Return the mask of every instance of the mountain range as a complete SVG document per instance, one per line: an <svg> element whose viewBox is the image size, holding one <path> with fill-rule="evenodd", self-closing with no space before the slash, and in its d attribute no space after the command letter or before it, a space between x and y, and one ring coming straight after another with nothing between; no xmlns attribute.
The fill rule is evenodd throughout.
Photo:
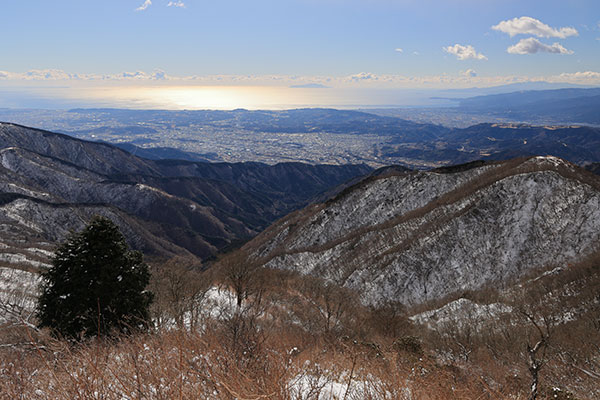
<svg viewBox="0 0 600 400"><path fill-rule="evenodd" d="M6 249L4 256L6 262L17 262L24 257L39 263L46 257L53 244L64 239L69 231L81 229L93 214L106 215L118 222L133 247L151 255L167 257L176 254L192 254L205 259L226 248L249 239L278 218L309 203L311 199L329 188L371 171L369 167L362 165L335 166L292 163L269 165L258 163L209 163L175 160L151 160L138 157L112 145L81 140L69 136L7 123L0 123L0 241Z"/></svg>
<svg viewBox="0 0 600 400"><path fill-rule="evenodd" d="M564 124L573 123L600 124L600 115L598 111L600 107L600 88L564 88L551 90L525 90L508 93L494 94L482 96L471 97L459 100L459 110L474 114L484 114L509 118L515 121L528 121L532 119L545 119Z"/></svg>
<svg viewBox="0 0 600 400"><path fill-rule="evenodd" d="M457 291L477 289L491 284L508 282L534 270L556 264L574 262L597 249L600 229L600 185L598 176L556 156L521 157L505 161L481 161L417 172L398 165L374 170L364 165L331 166L288 163L269 165L258 163L212 163L177 160L140 158L110 144L85 141L60 134L5 123L0 125L0 242L4 250L0 262L38 266L46 264L53 247L71 231L80 229L94 214L106 215L117 222L133 247L155 257L191 255L206 259L255 237L243 247L266 266L316 275L361 292L366 303L377 304L392 298L406 304L417 304L441 298ZM593 136L584 128L557 128L498 125L484 125L461 131L456 140L467 142L521 142L523 135L542 145L550 134L567 149L580 146L582 152Z"/></svg>

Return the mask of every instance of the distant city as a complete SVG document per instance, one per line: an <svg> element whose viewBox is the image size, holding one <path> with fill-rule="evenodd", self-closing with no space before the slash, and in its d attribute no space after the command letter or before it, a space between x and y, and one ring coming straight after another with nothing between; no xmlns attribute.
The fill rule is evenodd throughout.
<svg viewBox="0 0 600 400"><path fill-rule="evenodd" d="M532 130L522 130L517 136L505 137L505 131L491 132L492 126L475 128L479 124L525 124L537 126L599 126L600 118L597 113L600 89L567 89L503 93L455 100L456 107L432 108L427 107L366 109L357 111L313 108L277 111L252 111L241 109L229 111L192 111L97 109L47 110L39 109L0 109L0 120L67 134L82 139L112 143L144 158L176 158L194 161L229 162L261 162L269 164L292 161L316 164L367 164L374 167L396 164L417 168L426 168L483 158L503 158L518 155L555 153L577 163L599 162L588 148L596 141L592 134L569 143L572 133L566 138L540 136Z"/></svg>

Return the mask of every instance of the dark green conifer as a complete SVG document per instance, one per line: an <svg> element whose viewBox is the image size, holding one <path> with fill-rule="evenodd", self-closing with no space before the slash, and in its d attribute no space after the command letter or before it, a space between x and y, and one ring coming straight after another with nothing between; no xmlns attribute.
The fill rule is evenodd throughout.
<svg viewBox="0 0 600 400"><path fill-rule="evenodd" d="M102 217L95 217L83 231L70 235L66 242L58 248L52 261L52 267L43 273L43 278L38 306L39 327L49 327L55 335L75 339L99 335L108 336L120 333L126 333L147 328L149 323L149 306L152 300L152 294L145 290L150 278L147 264L143 263L141 252L129 251L125 239L115 224L109 219Z"/></svg>

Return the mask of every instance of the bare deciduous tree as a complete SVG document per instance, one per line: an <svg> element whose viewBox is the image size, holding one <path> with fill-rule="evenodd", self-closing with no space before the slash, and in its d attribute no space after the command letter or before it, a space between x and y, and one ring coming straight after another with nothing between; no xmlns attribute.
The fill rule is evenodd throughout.
<svg viewBox="0 0 600 400"><path fill-rule="evenodd" d="M192 331L197 327L202 313L202 301L209 288L209 281L200 270L199 262L192 258L176 257L163 264L153 267L151 289L155 295L155 302L153 306L154 316L160 327L166 322L173 321L180 328L189 327Z"/></svg>
<svg viewBox="0 0 600 400"><path fill-rule="evenodd" d="M355 304L355 297L354 293L347 289L343 288L331 283L323 283L320 279L305 277L301 290L301 295L308 303L318 316L320 328L327 333L337 330L342 327L344 318L348 317Z"/></svg>
<svg viewBox="0 0 600 400"><path fill-rule="evenodd" d="M527 342L528 368L532 380L528 400L536 400L537 398L539 387L539 375L540 371L545 364L547 360L546 358L548 346L552 331L552 322L550 318L544 316L536 318L536 316L532 313L521 309L520 312L533 326L537 335L534 345L529 341Z"/></svg>
<svg viewBox="0 0 600 400"><path fill-rule="evenodd" d="M218 264L219 271L222 275L223 280L226 284L230 285L236 297L237 308L241 308L243 302L251 296L260 296L261 292L261 286L259 277L257 272L261 264L249 258L247 254L242 250L238 250L221 259Z"/></svg>

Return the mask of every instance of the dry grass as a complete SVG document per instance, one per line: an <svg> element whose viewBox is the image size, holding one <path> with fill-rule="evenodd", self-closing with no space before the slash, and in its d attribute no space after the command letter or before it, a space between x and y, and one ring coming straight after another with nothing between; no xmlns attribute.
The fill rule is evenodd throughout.
<svg viewBox="0 0 600 400"><path fill-rule="evenodd" d="M393 346L383 346L376 354L369 345L348 339L318 340L312 345L298 337L296 342L293 334L268 337L252 354L237 351L232 344L221 326L204 334L192 333L179 330L125 339L115 342L99 340L76 346L48 340L40 351L5 350L1 363L0 393L3 399L264 399L303 399L330 398L331 388L337 388L335 393L346 399L452 399L503 398L504 394L492 388L482 379L469 376L459 369L440 365L430 358L394 350ZM302 347L292 346L293 343L304 343Z"/></svg>
<svg viewBox="0 0 600 400"><path fill-rule="evenodd" d="M183 262L166 264L171 270L157 276L154 285L161 289L155 316L161 313L174 321L146 334L110 340L102 338L76 344L58 340L24 326L0 330L0 399L334 399L527 399L530 381L527 365L526 345L536 339L536 330L517 312L490 323L480 330L459 328L431 330L410 324L402 305L390 303L379 309L361 307L356 294L311 278L281 271L250 269L253 277L244 281L242 306L228 314L199 318L192 327L181 315L194 307L207 307L203 300L207 287L229 287L232 277L225 262L209 276L190 267L180 268ZM494 293L494 301L503 301L540 317L549 317L566 306L591 305L571 321L554 323L549 347L540 377L541 386L540 399L561 398L551 388L562 387L561 397L570 390L581 399L598 399L600 323L597 301L600 288L599 258L592 258L559 274L524 281L513 292ZM468 294L474 300L487 298L483 291ZM202 284L190 284L191 277Z"/></svg>

